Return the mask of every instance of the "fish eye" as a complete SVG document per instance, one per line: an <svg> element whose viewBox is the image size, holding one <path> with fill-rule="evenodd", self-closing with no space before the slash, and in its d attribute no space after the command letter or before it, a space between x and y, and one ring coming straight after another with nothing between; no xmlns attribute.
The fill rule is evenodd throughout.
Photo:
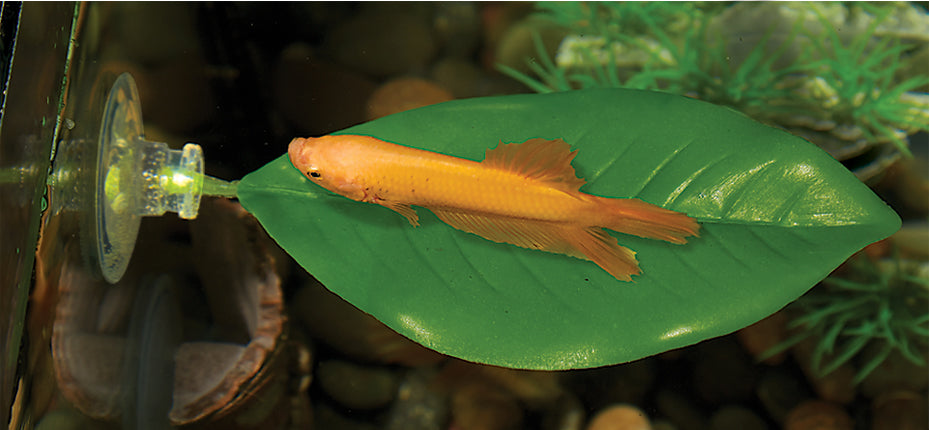
<svg viewBox="0 0 929 430"><path fill-rule="evenodd" d="M308 172L308 175L314 178L318 178L322 176L321 175L318 171L313 170Z"/></svg>

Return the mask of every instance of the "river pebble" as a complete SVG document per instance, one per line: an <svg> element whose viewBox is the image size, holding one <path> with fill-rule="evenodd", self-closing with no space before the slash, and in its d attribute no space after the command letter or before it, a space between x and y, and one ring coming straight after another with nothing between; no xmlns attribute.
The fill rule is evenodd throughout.
<svg viewBox="0 0 929 430"><path fill-rule="evenodd" d="M852 430L854 426L852 420L844 409L834 403L818 400L809 400L800 404L789 413L784 424L784 430Z"/></svg>
<svg viewBox="0 0 929 430"><path fill-rule="evenodd" d="M382 407L394 400L399 382L398 377L387 369L375 366L364 366L340 360L328 360L319 363L317 368L316 377L321 388L341 405L354 409L373 409Z"/></svg>
<svg viewBox="0 0 929 430"><path fill-rule="evenodd" d="M389 81L379 87L370 97L367 104L367 118L371 120L392 114L454 99L452 94L441 86L433 82L424 79L412 77L401 77Z"/></svg>
<svg viewBox="0 0 929 430"><path fill-rule="evenodd" d="M628 405L614 405L599 411L595 414L587 426L587 430L652 430L648 417L642 410L634 406Z"/></svg>
<svg viewBox="0 0 929 430"><path fill-rule="evenodd" d="M709 430L744 430L748 429L755 430L767 430L768 426L766 422L752 410L738 405L727 405L716 411L710 419L709 426Z"/></svg>
<svg viewBox="0 0 929 430"><path fill-rule="evenodd" d="M373 77L382 77L423 70L436 52L436 47L430 24L422 14L410 13L400 10L393 10L381 13L371 12L356 16L338 25L333 31L328 40L328 52L336 61L350 69L359 71Z"/></svg>

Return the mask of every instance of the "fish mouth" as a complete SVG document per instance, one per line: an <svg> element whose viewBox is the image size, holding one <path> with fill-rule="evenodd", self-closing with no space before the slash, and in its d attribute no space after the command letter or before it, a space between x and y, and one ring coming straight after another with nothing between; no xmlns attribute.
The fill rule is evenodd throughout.
<svg viewBox="0 0 929 430"><path fill-rule="evenodd" d="M288 154L293 165L302 171L308 162L309 156L309 149L308 140L305 138L294 138L288 146Z"/></svg>

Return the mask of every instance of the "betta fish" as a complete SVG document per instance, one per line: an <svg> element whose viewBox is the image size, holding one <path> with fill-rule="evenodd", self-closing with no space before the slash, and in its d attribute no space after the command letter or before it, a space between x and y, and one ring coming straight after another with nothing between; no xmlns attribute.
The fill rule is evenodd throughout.
<svg viewBox="0 0 929 430"><path fill-rule="evenodd" d="M618 240L602 229L680 244L687 243L686 237L698 235L699 225L693 217L633 198L607 198L584 193L578 189L586 182L577 177L571 164L577 152L562 140L530 139L522 143L500 143L497 147L486 151L485 159L480 162L408 147L362 135L331 135L318 138L296 138L290 143L288 151L292 164L311 181L335 193L353 200L381 205L403 215L414 227L419 225L415 206L426 208L450 226L496 242L567 255L592 261L619 280L630 281L632 275L641 274L634 251L618 244Z"/></svg>

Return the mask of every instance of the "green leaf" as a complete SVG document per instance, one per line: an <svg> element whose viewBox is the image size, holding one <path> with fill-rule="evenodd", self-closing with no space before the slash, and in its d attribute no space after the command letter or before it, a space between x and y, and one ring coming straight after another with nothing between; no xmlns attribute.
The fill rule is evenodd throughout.
<svg viewBox="0 0 929 430"><path fill-rule="evenodd" d="M492 242L451 228L420 207L421 226L413 229L402 216L377 205L355 202L330 193L304 179L285 155L243 178L237 190L240 201L308 272L341 297L404 335L432 349L467 360L516 368L559 369L592 367L630 361L725 334L755 322L796 299L857 250L898 230L900 218L847 170L820 149L793 135L761 124L727 108L665 93L623 89L599 89L547 94L465 99L408 111L343 130L338 134L359 134L475 160L500 141L521 142L533 137L562 138L579 151L574 163L579 176L587 179L584 192L611 197L634 197L697 217L702 226L700 236L681 246L614 233L622 244L636 251L643 273L630 282L620 282L589 261Z"/></svg>

